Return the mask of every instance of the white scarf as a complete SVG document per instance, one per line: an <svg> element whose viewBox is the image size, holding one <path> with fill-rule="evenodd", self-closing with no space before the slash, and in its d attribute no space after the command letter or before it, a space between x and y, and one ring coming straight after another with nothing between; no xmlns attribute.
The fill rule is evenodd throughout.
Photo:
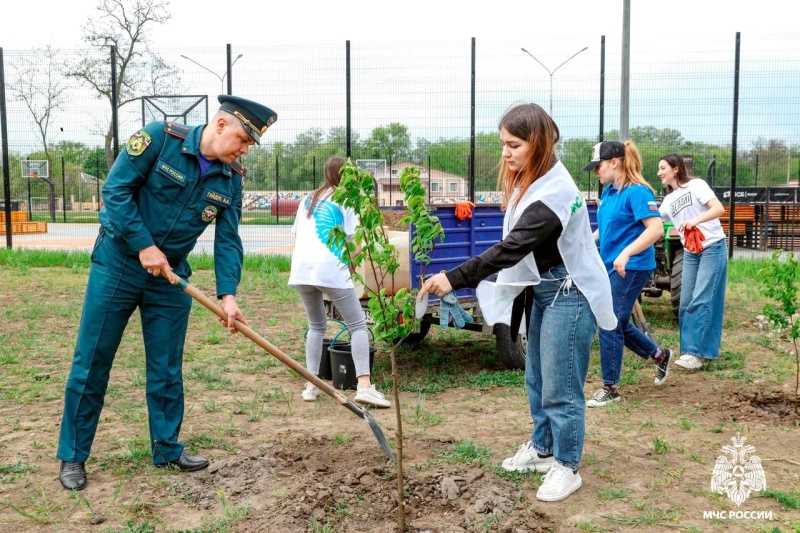
<svg viewBox="0 0 800 533"><path fill-rule="evenodd" d="M505 238L528 206L534 202L541 201L555 213L561 221L562 229L557 245L568 274L567 285L571 279L587 299L600 327L607 330L616 329L617 321L614 312L609 278L594 241L591 230L588 211L582 195L565 167L559 160L551 170L529 186L516 206L511 207L519 192L514 193L505 214L503 234ZM477 296L485 322L489 325L497 323L510 324L513 301L527 286L540 284L541 278L532 252L513 266L499 272L496 282L482 281L477 288ZM529 326L523 322L522 333Z"/></svg>

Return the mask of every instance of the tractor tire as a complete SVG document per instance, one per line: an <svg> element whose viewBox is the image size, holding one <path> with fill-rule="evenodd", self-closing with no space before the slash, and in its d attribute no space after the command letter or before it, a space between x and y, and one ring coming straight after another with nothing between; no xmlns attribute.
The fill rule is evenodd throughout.
<svg viewBox="0 0 800 533"><path fill-rule="evenodd" d="M679 324L680 301L681 297L682 279L684 250L682 249L676 251L672 263L672 268L670 280L670 300L672 315L675 322Z"/></svg>
<svg viewBox="0 0 800 533"><path fill-rule="evenodd" d="M516 370L524 370L526 365L527 336L522 334L517 335L516 343L511 341L511 331L509 326L504 324L496 324L494 327L494 332L496 339L497 354L502 363L509 369Z"/></svg>

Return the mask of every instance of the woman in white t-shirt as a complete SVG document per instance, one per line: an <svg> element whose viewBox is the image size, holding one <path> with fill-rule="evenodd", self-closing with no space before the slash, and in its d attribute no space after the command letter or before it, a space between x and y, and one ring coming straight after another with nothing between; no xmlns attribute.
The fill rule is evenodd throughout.
<svg viewBox="0 0 800 533"><path fill-rule="evenodd" d="M358 299L342 249L329 248L327 244L329 231L336 226L341 226L348 236L353 236L359 221L352 209L344 209L330 199L333 189L340 184L340 171L346 160L340 157L333 157L326 162L323 186L311 192L299 205L293 228L295 240L288 285L298 291L306 311L309 327L306 339L306 364L309 371L318 376L322 353L323 340L327 327L327 319L323 299L323 291L327 294L343 319L349 331L358 384L354 401L379 407L390 407L390 402L371 384L369 361L369 339L365 315ZM315 401L320 389L308 382L302 394L303 401Z"/></svg>
<svg viewBox="0 0 800 533"><path fill-rule="evenodd" d="M718 358L722 332L725 297L727 266L727 251L725 235L718 218L724 213L724 208L704 179L691 179L687 174L683 159L680 155L671 152L659 161L658 175L664 185L671 191L664 199L659 209L662 219L671 221L677 229L684 247L682 281L679 316L681 357L674 364L685 369L696 370L702 368L704 362ZM696 250L687 249L686 232L695 228L701 231L704 238ZM698 246L693 243L688 248Z"/></svg>

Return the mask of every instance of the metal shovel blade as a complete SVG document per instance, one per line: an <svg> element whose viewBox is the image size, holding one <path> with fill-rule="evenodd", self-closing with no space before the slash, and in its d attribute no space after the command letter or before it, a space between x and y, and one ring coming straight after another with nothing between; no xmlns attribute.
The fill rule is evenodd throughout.
<svg viewBox="0 0 800 533"><path fill-rule="evenodd" d="M365 421L372 431L381 449L387 458L391 461L395 460L390 446L380 426L377 422L371 415L366 407L360 406L349 400L345 403L342 403L343 406L359 416Z"/></svg>

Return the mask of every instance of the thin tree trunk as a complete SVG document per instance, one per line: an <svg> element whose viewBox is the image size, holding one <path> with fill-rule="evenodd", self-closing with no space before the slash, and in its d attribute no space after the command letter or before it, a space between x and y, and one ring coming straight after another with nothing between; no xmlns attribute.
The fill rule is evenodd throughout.
<svg viewBox="0 0 800 533"><path fill-rule="evenodd" d="M397 428L396 433L397 439L397 487L398 509L398 531L402 533L406 530L405 519L404 489L403 450L403 440L402 423L399 394L398 389L398 381L397 368L395 356L395 351L399 342L392 344L390 354L392 370L393 390L393 395L395 404L395 408Z"/></svg>
<svg viewBox="0 0 800 533"><path fill-rule="evenodd" d="M114 163L113 142L113 131L112 126L109 126L109 129L104 138L105 144L104 146L106 163L106 170L110 169ZM101 176L97 176L98 180Z"/></svg>

